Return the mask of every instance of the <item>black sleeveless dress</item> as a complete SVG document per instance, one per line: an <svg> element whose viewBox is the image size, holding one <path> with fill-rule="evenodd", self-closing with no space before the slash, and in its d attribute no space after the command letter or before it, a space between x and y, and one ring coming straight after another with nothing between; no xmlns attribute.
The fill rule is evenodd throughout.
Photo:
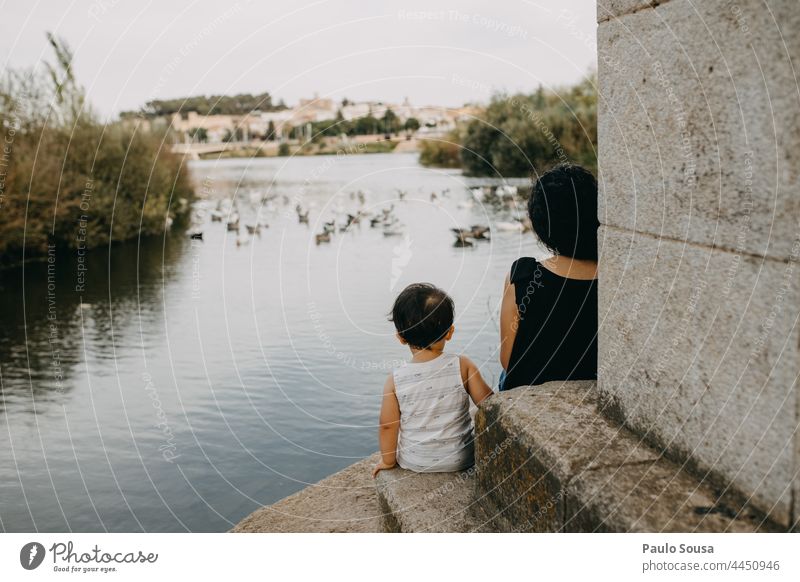
<svg viewBox="0 0 800 582"><path fill-rule="evenodd" d="M554 380L574 380L597 379L597 328L598 324L597 281L568 279L559 276L546 269L534 258L524 257L515 261L511 267L510 280L515 287L516 302L519 315L519 325L505 377L501 389L505 390L524 385L535 385Z"/></svg>

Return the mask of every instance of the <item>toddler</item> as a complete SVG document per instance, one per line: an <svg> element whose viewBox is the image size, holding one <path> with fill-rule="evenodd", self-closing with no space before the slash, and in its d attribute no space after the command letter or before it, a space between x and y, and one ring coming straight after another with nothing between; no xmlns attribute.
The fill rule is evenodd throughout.
<svg viewBox="0 0 800 582"><path fill-rule="evenodd" d="M411 359L393 371L386 380L380 414L379 440L381 460L373 470L373 477L381 470L398 466L417 472L445 472L462 470L474 465L473 426L469 410L469 400L477 404L492 394L475 364L466 357L444 352L445 343L453 337L454 303L444 291L430 284L418 283L406 287L396 299L392 309L390 321L394 323L399 341L410 348Z"/></svg>

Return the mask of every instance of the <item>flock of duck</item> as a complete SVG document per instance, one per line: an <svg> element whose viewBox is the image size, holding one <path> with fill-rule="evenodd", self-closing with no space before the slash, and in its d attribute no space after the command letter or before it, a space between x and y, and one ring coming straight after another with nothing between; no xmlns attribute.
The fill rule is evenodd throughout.
<svg viewBox="0 0 800 582"><path fill-rule="evenodd" d="M313 236L317 245L329 243L336 232L347 232L352 226L368 222L371 228L381 229L385 237L404 235L405 227L395 213L395 203L391 202L387 205L372 212L365 209L367 198L365 191L350 192L350 200L358 200L358 207L346 210L340 200L332 207L334 218L322 223L322 230ZM244 224L247 236L239 229L242 223L237 200L229 198L219 200L209 214L211 222L225 223L227 230L237 233L236 244L240 246L248 243L253 235L260 235L262 229L270 228L265 215L276 210L277 194L265 195L252 191L247 198L253 211L253 218ZM464 228L450 228L455 237L454 247L471 247L476 242L490 241L492 232L527 232L532 228L527 217L517 215L510 221L493 221L491 225L477 224ZM458 202L458 208L469 209L476 204L512 210L517 207L517 189L514 185L471 187L469 199ZM299 224L308 224L313 203L307 207L299 203L294 208ZM441 200L450 196L450 189L445 189L439 192L431 192L429 198L432 204L440 204ZM205 212L209 209L209 202L202 201L197 218L203 221ZM203 231L197 228L189 232L190 238L203 240ZM407 198L407 191L398 189L396 200L402 202ZM288 196L283 196L284 206L290 203ZM336 217L343 217L339 222Z"/></svg>

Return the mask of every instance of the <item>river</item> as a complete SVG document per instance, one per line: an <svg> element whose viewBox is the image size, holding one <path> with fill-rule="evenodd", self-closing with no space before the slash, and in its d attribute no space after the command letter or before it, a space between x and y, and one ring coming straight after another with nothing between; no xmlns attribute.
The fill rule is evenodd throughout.
<svg viewBox="0 0 800 582"><path fill-rule="evenodd" d="M473 181L452 170L423 169L412 153L191 162L191 170L207 210L196 218L204 240L192 240L177 228L158 237L93 251L81 262L71 253L0 273L0 408L0 528L4 531L224 531L259 506L276 501L376 451L376 423L382 385L392 363L407 356L386 316L394 296L409 282L430 281L448 290L456 300L456 333L448 349L470 355L493 384L499 374L497 311L503 279L513 259L535 250L531 234L494 231L492 241L457 249L450 227L512 220L513 209L470 204ZM393 203L401 234L388 236L365 220L318 246L313 237L324 221L360 208L373 213ZM209 218L216 201L236 195L243 226L258 208L269 226L253 236L231 232ZM299 202L310 210L310 224L300 224L293 208ZM256 199L262 194L275 197L264 206ZM362 206L356 192L366 193Z"/></svg>

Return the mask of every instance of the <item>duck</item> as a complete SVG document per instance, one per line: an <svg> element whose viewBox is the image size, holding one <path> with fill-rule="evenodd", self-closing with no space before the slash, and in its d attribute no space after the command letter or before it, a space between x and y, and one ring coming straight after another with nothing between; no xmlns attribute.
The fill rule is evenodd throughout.
<svg viewBox="0 0 800 582"><path fill-rule="evenodd" d="M300 209L297 210L298 219L299 223L304 223L308 224L309 222L309 209L304 212Z"/></svg>
<svg viewBox="0 0 800 582"><path fill-rule="evenodd" d="M472 230L456 228L451 228L451 231L455 234L456 238L456 246L471 246L469 239L473 237L473 233Z"/></svg>
<svg viewBox="0 0 800 582"><path fill-rule="evenodd" d="M191 231L189 234L189 238L193 240L203 240L203 235L202 231L196 230L195 231Z"/></svg>
<svg viewBox="0 0 800 582"><path fill-rule="evenodd" d="M358 224L360 220L360 217L358 213L355 215L348 213L345 220L345 224L339 227L340 232L344 232L348 230L350 226L354 224Z"/></svg>
<svg viewBox="0 0 800 582"><path fill-rule="evenodd" d="M223 217L223 213L221 211L217 210L213 210L210 214L211 220L213 222L222 222Z"/></svg>
<svg viewBox="0 0 800 582"><path fill-rule="evenodd" d="M397 224L391 226L385 227L383 231L384 236L388 237L393 236L403 236L403 230L401 225Z"/></svg>
<svg viewBox="0 0 800 582"><path fill-rule="evenodd" d="M319 245L323 243L328 243L331 241L331 237L329 232L324 232L315 235L316 244Z"/></svg>
<svg viewBox="0 0 800 582"><path fill-rule="evenodd" d="M227 229L230 231L239 231L239 216L236 212L229 217L227 224Z"/></svg>
<svg viewBox="0 0 800 582"><path fill-rule="evenodd" d="M335 220L333 220L323 223L323 232L327 234L329 234L335 232L336 227Z"/></svg>
<svg viewBox="0 0 800 582"><path fill-rule="evenodd" d="M488 240L490 237L490 227L482 225L471 225L472 238L479 240Z"/></svg>
<svg viewBox="0 0 800 582"><path fill-rule="evenodd" d="M518 191L517 187L505 184L506 185L501 185L497 187L495 192L497 196L501 197L510 196L512 197L516 195Z"/></svg>
<svg viewBox="0 0 800 582"><path fill-rule="evenodd" d="M246 224L246 227L249 234L260 234L260 224L256 223L257 224Z"/></svg>
<svg viewBox="0 0 800 582"><path fill-rule="evenodd" d="M481 202L485 196L485 192L483 188L481 187L475 187L470 189L470 192L473 197L476 201Z"/></svg>
<svg viewBox="0 0 800 582"><path fill-rule="evenodd" d="M506 221L498 221L494 223L494 228L499 232L523 232L523 226L521 222L517 221L512 222Z"/></svg>

